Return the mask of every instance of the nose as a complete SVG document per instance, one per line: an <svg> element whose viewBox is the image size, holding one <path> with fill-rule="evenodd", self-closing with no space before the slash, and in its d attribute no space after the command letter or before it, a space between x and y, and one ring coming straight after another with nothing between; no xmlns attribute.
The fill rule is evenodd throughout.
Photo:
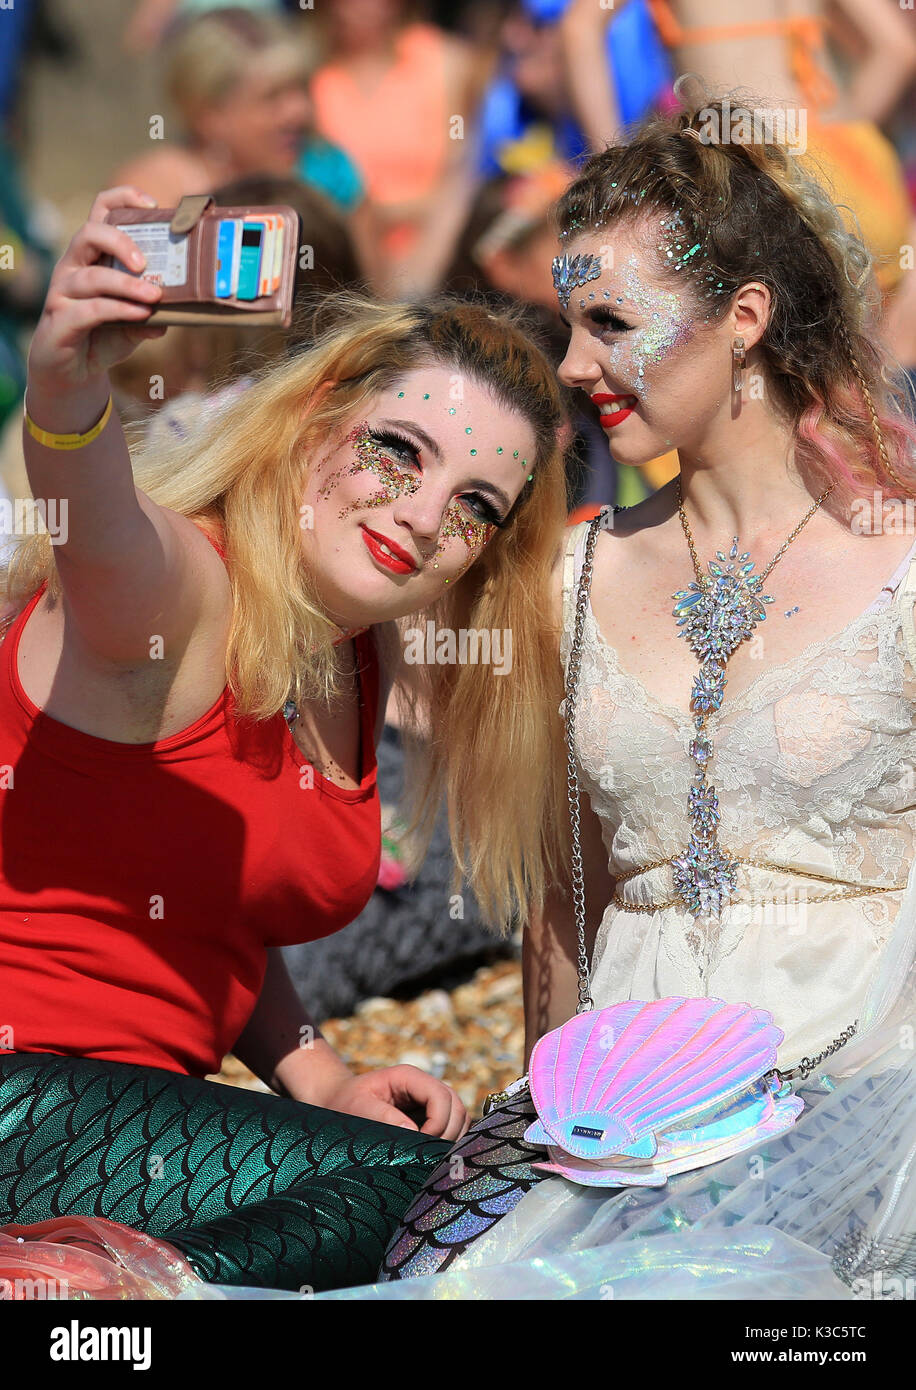
<svg viewBox="0 0 916 1390"><path fill-rule="evenodd" d="M304 89L294 88L287 93L285 101L279 105L285 121L292 125L306 129L313 123L313 110L310 96Z"/></svg>
<svg viewBox="0 0 916 1390"><path fill-rule="evenodd" d="M411 493L403 493L395 499L392 512L394 521L408 530L417 548L421 553L438 540L446 510L451 500L451 492L442 482L438 483L425 478L420 487Z"/></svg>
<svg viewBox="0 0 916 1390"><path fill-rule="evenodd" d="M558 377L563 384L572 388L580 387L584 389L593 388L601 379L603 374L602 369L595 356L590 335L585 334L581 336L574 328L571 335L566 354L558 369Z"/></svg>

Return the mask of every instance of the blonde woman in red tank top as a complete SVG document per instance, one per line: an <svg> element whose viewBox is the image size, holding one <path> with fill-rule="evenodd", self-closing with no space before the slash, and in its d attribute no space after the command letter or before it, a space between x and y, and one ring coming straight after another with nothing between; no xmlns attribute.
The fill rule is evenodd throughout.
<svg viewBox="0 0 916 1390"><path fill-rule="evenodd" d="M185 1110L189 1085L205 1127L214 1106L204 1076L229 1046L298 1108L282 1120L304 1134L298 1181L314 1173L315 1142L333 1109L363 1122L342 1151L359 1232L333 1259L362 1244L377 1262L406 1188L380 1218L378 1163L401 1162L400 1138L454 1140L468 1124L462 1101L445 1083L407 1065L355 1076L302 1014L276 946L331 933L358 913L374 887L381 845L373 750L393 677L407 683L430 733L418 781L418 857L443 790L450 802L456 856L491 922L507 925L547 853L562 806L561 780L542 777L558 748L559 673L543 677L541 616L566 502L559 397L550 363L511 320L453 300L403 307L338 295L314 348L274 367L189 437L132 460L111 402L107 371L144 339L166 331L146 323L161 294L150 282L101 263L108 254L140 273L144 262L129 237L104 219L111 208L152 206L148 196L126 186L102 193L56 268L31 349L23 445L34 497L55 501L66 524L23 540L3 586L14 619L0 653L0 1114L0 1169L13 1173L23 1135L4 1086L37 1100L49 1076L73 1098L77 1074L99 1084L104 1126L107 1076ZM0 1221L36 1219L21 1193L3 1188ZM468 632L506 639L501 656L460 653ZM187 1164L176 1186L183 1218L196 1219ZM76 1213L109 1215L88 1188ZM427 614L448 640L429 655ZM316 1284L299 1263L281 1277ZM255 1187L277 1177L245 1165ZM260 1131L277 1111L249 1117ZM220 1240L205 1238L218 1264ZM154 1217L138 1208L129 1225Z"/></svg>

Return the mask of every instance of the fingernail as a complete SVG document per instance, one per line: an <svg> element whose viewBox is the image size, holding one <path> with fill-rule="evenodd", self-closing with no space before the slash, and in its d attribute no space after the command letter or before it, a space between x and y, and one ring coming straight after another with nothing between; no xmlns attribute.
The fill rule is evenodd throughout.
<svg viewBox="0 0 916 1390"><path fill-rule="evenodd" d="M156 206L156 199L152 195L144 194L141 195L143 203L147 206L152 207Z"/></svg>
<svg viewBox="0 0 916 1390"><path fill-rule="evenodd" d="M145 257L138 251L136 251L131 254L131 263L141 269L145 264Z"/></svg>

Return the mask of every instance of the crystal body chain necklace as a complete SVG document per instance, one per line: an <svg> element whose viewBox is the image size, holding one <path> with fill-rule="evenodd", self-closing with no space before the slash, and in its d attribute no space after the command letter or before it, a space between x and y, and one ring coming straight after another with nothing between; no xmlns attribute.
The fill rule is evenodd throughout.
<svg viewBox="0 0 916 1390"><path fill-rule="evenodd" d="M708 575L703 575L683 505L680 476L677 481L677 507L693 561L695 580L672 596L678 601L672 611L683 636L701 664L694 680L690 702L696 731L688 751L697 768L688 794L687 811L691 829L687 849L671 860L676 894L693 917L718 912L737 894L737 861L718 845L719 803L715 787L707 781L707 767L713 755L711 737L706 728L709 715L721 707L726 682L725 669L730 656L766 617L766 605L775 600L760 591L769 573L836 484L831 484L820 496L759 575L751 574L756 565L747 552L739 553L736 535L727 556L720 550L708 564Z"/></svg>

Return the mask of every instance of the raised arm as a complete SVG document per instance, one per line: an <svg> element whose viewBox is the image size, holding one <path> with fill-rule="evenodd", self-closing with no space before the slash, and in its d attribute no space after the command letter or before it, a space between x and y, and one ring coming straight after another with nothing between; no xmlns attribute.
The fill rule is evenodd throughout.
<svg viewBox="0 0 916 1390"><path fill-rule="evenodd" d="M98 436L77 448L59 448L60 436L83 436L103 420L110 397L109 368L129 355L140 341L166 332L145 322L161 295L159 287L99 262L108 253L139 272L145 259L129 236L103 221L110 208L154 206L153 200L131 187L119 187L100 194L54 271L29 356L26 410L33 427L24 429L24 454L29 481L35 499L59 499L67 504L66 541L53 547L71 640L114 666L132 666L149 659L151 635L159 635L169 656L180 653L196 626L226 605L228 590L222 564L200 530L190 520L155 503L134 486L129 454L117 414L112 410Z"/></svg>
<svg viewBox="0 0 916 1390"><path fill-rule="evenodd" d="M916 34L911 16L906 18L903 4L898 5L889 0L833 0L836 11L852 23L858 34L860 42L853 56L858 58L849 79L848 96L856 116L879 124L889 117L916 75Z"/></svg>
<svg viewBox="0 0 916 1390"><path fill-rule="evenodd" d="M594 0L572 0L559 21L559 30L568 85L576 116L594 152L621 138L621 119L615 84L606 49L606 29L611 20L628 0L619 0L615 8L603 8Z"/></svg>

